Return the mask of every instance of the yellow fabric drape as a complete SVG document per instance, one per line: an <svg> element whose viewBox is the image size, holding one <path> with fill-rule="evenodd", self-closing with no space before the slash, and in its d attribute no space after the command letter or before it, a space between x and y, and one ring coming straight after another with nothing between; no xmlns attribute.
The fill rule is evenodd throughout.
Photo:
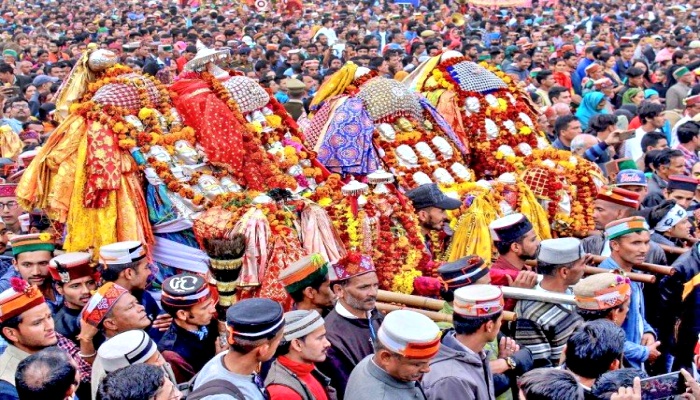
<svg viewBox="0 0 700 400"><path fill-rule="evenodd" d="M345 90L354 80L357 69L357 65L351 62L347 62L341 69L334 74L324 83L321 86L316 93L310 104L310 109L316 109L317 106L324 101L332 97L342 94ZM308 114L310 119L313 114L313 110Z"/></svg>
<svg viewBox="0 0 700 400"><path fill-rule="evenodd" d="M548 218L548 214L537 200L534 194L524 183L523 185L519 185L520 191L519 196L521 197L520 208L519 212L527 217L532 224L536 234L541 240L552 239L551 228Z"/></svg>
<svg viewBox="0 0 700 400"><path fill-rule="evenodd" d="M492 257L492 243L489 228L489 224L498 217L498 210L485 198L487 194L479 194L473 201L470 207L460 218L455 229L451 244L445 257L448 262L457 260L468 255L478 255L489 264Z"/></svg>
<svg viewBox="0 0 700 400"><path fill-rule="evenodd" d="M8 126L0 127L0 152L2 157L14 160L16 160L17 156L23 151L24 145L18 134L17 134Z"/></svg>

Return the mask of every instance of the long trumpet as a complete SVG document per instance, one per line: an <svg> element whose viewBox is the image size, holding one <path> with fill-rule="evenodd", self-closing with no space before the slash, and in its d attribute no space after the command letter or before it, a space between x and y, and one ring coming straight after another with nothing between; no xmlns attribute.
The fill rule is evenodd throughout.
<svg viewBox="0 0 700 400"><path fill-rule="evenodd" d="M457 27L461 27L465 25L466 21L466 20L463 14L459 13L453 13L450 19L451 23Z"/></svg>

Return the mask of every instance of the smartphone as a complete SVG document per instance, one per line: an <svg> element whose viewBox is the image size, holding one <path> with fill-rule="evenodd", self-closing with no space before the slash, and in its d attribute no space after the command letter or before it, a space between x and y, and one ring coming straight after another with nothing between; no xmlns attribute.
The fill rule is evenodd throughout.
<svg viewBox="0 0 700 400"><path fill-rule="evenodd" d="M546 47L548 46L548 42L546 41L541 41L537 43L538 47Z"/></svg>
<svg viewBox="0 0 700 400"><path fill-rule="evenodd" d="M629 123L628 118L624 115L617 116L616 126L615 124L616 130L622 131L626 131L629 127Z"/></svg>
<svg viewBox="0 0 700 400"><path fill-rule="evenodd" d="M649 400L672 399L679 395L684 393L686 388L684 379L680 372L676 371L671 373L656 376L644 379L641 380L642 400Z"/></svg>
<svg viewBox="0 0 700 400"><path fill-rule="evenodd" d="M620 140L623 141L627 140L636 136L636 131L634 130L627 130L620 133Z"/></svg>

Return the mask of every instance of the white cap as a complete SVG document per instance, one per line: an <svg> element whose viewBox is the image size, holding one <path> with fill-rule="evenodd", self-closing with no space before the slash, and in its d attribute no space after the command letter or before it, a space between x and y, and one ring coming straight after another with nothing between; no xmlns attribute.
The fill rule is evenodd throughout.
<svg viewBox="0 0 700 400"><path fill-rule="evenodd" d="M157 346L149 336L142 330L131 330L119 334L104 342L99 348L97 357L101 359L103 367L108 373L130 365L145 363L157 350Z"/></svg>
<svg viewBox="0 0 700 400"><path fill-rule="evenodd" d="M454 314L458 315L462 317L473 318L488 316L496 314L503 311L504 305L502 291L498 286L477 284L478 285L471 285L459 288L454 292Z"/></svg>
<svg viewBox="0 0 700 400"><path fill-rule="evenodd" d="M437 354L440 344L440 330L436 323L426 316L417 312L408 310L398 310L389 313L384 319L378 331L377 338L388 350L401 355L407 358L418 359L424 359L431 358Z"/></svg>
<svg viewBox="0 0 700 400"><path fill-rule="evenodd" d="M584 257L585 252L579 239L571 237L563 237L565 238L547 239L541 242L537 260L548 264L559 265L570 263L578 260Z"/></svg>
<svg viewBox="0 0 700 400"><path fill-rule="evenodd" d="M101 264L108 265L116 265L125 264L138 261L142 259L146 256L146 252L142 243L138 241L127 241L123 242L118 242L101 247L99 260Z"/></svg>
<svg viewBox="0 0 700 400"><path fill-rule="evenodd" d="M294 310L284 314L285 325L284 328L284 339L288 342L294 339L303 337L311 333L324 325L324 320L318 312L314 310Z"/></svg>

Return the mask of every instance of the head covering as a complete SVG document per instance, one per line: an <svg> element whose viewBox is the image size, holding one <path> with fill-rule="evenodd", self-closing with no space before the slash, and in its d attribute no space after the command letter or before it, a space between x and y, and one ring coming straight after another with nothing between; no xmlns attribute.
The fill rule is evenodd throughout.
<svg viewBox="0 0 700 400"><path fill-rule="evenodd" d="M694 105L700 103L700 94L692 96L690 96L684 99L684 101L683 101L686 106L689 106Z"/></svg>
<svg viewBox="0 0 700 400"><path fill-rule="evenodd" d="M96 327L99 327L105 317L116 303L124 294L128 293L128 291L122 287L112 282L108 282L97 289L90 299L82 312L82 316L87 322Z"/></svg>
<svg viewBox="0 0 700 400"><path fill-rule="evenodd" d="M447 196L443 193L435 183L431 183L422 185L407 192L406 195L412 202L415 209L419 210L430 207L434 207L445 210L451 210L458 209L461 205L461 201Z"/></svg>
<svg viewBox="0 0 700 400"><path fill-rule="evenodd" d="M507 243L516 241L533 229L533 226L527 217L520 213L514 213L507 216L497 219L490 224L489 228L493 242L502 242Z"/></svg>
<svg viewBox="0 0 700 400"><path fill-rule="evenodd" d="M63 283L67 283L72 280L94 275L96 272L90 263L91 255L85 252L75 252L71 253L65 253L52 258L49 264L49 271L54 281Z"/></svg>
<svg viewBox="0 0 700 400"><path fill-rule="evenodd" d="M399 354L408 359L430 359L436 355L440 346L440 330L436 323L426 316L417 312L408 310L398 310L390 313L385 317L377 333L377 338L382 345L392 352Z"/></svg>
<svg viewBox="0 0 700 400"><path fill-rule="evenodd" d="M307 89L306 85L301 81L297 79L291 78L290 78L286 80L287 85L287 89L290 94L303 94Z"/></svg>
<svg viewBox="0 0 700 400"><path fill-rule="evenodd" d="M645 175L642 171L634 169L626 169L618 172L616 176L616 185L621 186L647 186L647 180Z"/></svg>
<svg viewBox="0 0 700 400"><path fill-rule="evenodd" d="M34 285L30 285L25 281L17 277L10 278L11 287L0 293L0 324L27 311L45 302L42 292Z"/></svg>
<svg viewBox="0 0 700 400"><path fill-rule="evenodd" d="M454 294L454 299L453 306L455 315L467 318L474 318L494 315L503 311L504 304L502 292L498 286L488 285L471 285L457 289Z"/></svg>
<svg viewBox="0 0 700 400"><path fill-rule="evenodd" d="M677 69L673 72L673 77L677 79L679 79L683 76L691 72L690 71L687 67L686 67L684 66Z"/></svg>
<svg viewBox="0 0 700 400"><path fill-rule="evenodd" d="M161 302L169 306L177 308L188 308L205 301L211 297L208 283L201 276L189 274L177 274L165 280L162 285L162 293Z"/></svg>
<svg viewBox="0 0 700 400"><path fill-rule="evenodd" d="M394 79L398 81L402 81L403 79L409 75L409 74L407 71L401 70L397 72L396 72L394 76Z"/></svg>
<svg viewBox="0 0 700 400"><path fill-rule="evenodd" d="M45 251L52 252L56 249L52 235L48 233L40 233L38 234L16 235L10 239L13 255L16 256L24 252Z"/></svg>
<svg viewBox="0 0 700 400"><path fill-rule="evenodd" d="M238 302L234 304L227 310L226 317L227 327L229 331L233 336L237 336L247 340L253 341L265 338L279 331L284 326L284 319L283 310L280 304L272 300L264 298L250 298Z"/></svg>
<svg viewBox="0 0 700 400"><path fill-rule="evenodd" d="M15 50L11 49L5 49L2 54L4 55L2 56L11 56L15 58L16 59L18 58L18 54Z"/></svg>
<svg viewBox="0 0 700 400"><path fill-rule="evenodd" d="M565 238L546 239L541 242L539 252L536 261L554 265L561 265L574 262L584 257L586 253L582 245L581 240L571 237L563 237Z"/></svg>
<svg viewBox="0 0 700 400"><path fill-rule="evenodd" d="M324 260L322 255L318 253L314 253L299 260L291 264L280 272L279 279L284 286L288 293L294 293L302 290L309 286L315 281L328 275L328 263Z"/></svg>
<svg viewBox="0 0 700 400"><path fill-rule="evenodd" d="M594 91L585 94L582 101L575 114L581 124L583 130L585 131L588 127L589 121L594 115L601 114L608 114L608 111L604 107L601 111L597 109L598 105L605 99L605 95L602 92Z"/></svg>
<svg viewBox="0 0 700 400"><path fill-rule="evenodd" d="M18 185L15 183L2 183L4 184L0 184L0 197L15 197L16 195L16 190Z"/></svg>
<svg viewBox="0 0 700 400"><path fill-rule="evenodd" d="M631 208L636 210L639 206L640 194L622 188L605 186L601 187L596 197L596 200L600 200Z"/></svg>
<svg viewBox="0 0 700 400"><path fill-rule="evenodd" d="M324 325L324 320L318 312L314 310L294 310L284 314L284 319L285 323L284 330L284 340L288 342L292 340L306 336Z"/></svg>
<svg viewBox="0 0 700 400"><path fill-rule="evenodd" d="M685 209L676 203L654 227L654 230L661 233L669 231L671 229L681 221L689 216L688 215Z"/></svg>
<svg viewBox="0 0 700 400"><path fill-rule="evenodd" d="M376 272L372 258L368 255L361 254L356 252L349 252L346 257L343 258L333 265L333 269L335 273L336 280L341 281L372 272Z"/></svg>
<svg viewBox="0 0 700 400"><path fill-rule="evenodd" d="M130 330L119 334L107 340L99 347L97 357L101 359L103 368L107 373L132 365L145 363L157 350L157 346L149 336L142 330Z"/></svg>
<svg viewBox="0 0 700 400"><path fill-rule="evenodd" d="M630 88L623 94L622 103L623 104L634 104L633 97L637 95L638 93L642 92L642 89L636 88Z"/></svg>
<svg viewBox="0 0 700 400"><path fill-rule="evenodd" d="M139 241L126 241L124 242L118 242L103 246L100 249L99 262L107 268L115 266L123 265L139 261L147 256L143 244Z"/></svg>
<svg viewBox="0 0 700 400"><path fill-rule="evenodd" d="M680 190L692 192L695 192L697 188L698 182L695 178L683 175L671 175L669 177L667 189L669 191L676 190Z"/></svg>
<svg viewBox="0 0 700 400"><path fill-rule="evenodd" d="M660 96L659 92L653 89L645 89L644 91L644 95L645 99L648 99L654 96Z"/></svg>
<svg viewBox="0 0 700 400"><path fill-rule="evenodd" d="M603 70L603 66L594 62L587 67L585 69L586 74L590 75L594 73L599 72Z"/></svg>
<svg viewBox="0 0 700 400"><path fill-rule="evenodd" d="M689 47L691 49L696 49L700 48L700 40L694 40L690 42Z"/></svg>
<svg viewBox="0 0 700 400"><path fill-rule="evenodd" d="M439 278L445 289L452 290L472 284L489 272L489 268L485 264L484 260L480 257L475 255L471 255L462 258L455 261L443 264L437 270Z"/></svg>
<svg viewBox="0 0 700 400"><path fill-rule="evenodd" d="M636 163L634 160L627 158L623 158L615 160L616 164L617 162L618 170L635 169L636 169Z"/></svg>
<svg viewBox="0 0 700 400"><path fill-rule="evenodd" d="M614 87L612 80L609 78L605 77L594 81L594 86L598 89L603 89L610 88Z"/></svg>
<svg viewBox="0 0 700 400"><path fill-rule="evenodd" d="M624 303L631 296L631 287L629 278L619 274L613 273L602 273L590 275L579 281L573 288L574 297L578 308L586 310L591 310L595 311L606 310L616 307Z"/></svg>
<svg viewBox="0 0 700 400"><path fill-rule="evenodd" d="M649 227L645 219L640 216L631 217L617 220L608 223L605 227L605 232L608 239L611 240L618 238L631 233L637 232L648 231Z"/></svg>
<svg viewBox="0 0 700 400"><path fill-rule="evenodd" d="M59 79L55 77L51 77L47 75L38 75L33 79L32 84L34 86L40 86L46 83L54 83L58 81Z"/></svg>

